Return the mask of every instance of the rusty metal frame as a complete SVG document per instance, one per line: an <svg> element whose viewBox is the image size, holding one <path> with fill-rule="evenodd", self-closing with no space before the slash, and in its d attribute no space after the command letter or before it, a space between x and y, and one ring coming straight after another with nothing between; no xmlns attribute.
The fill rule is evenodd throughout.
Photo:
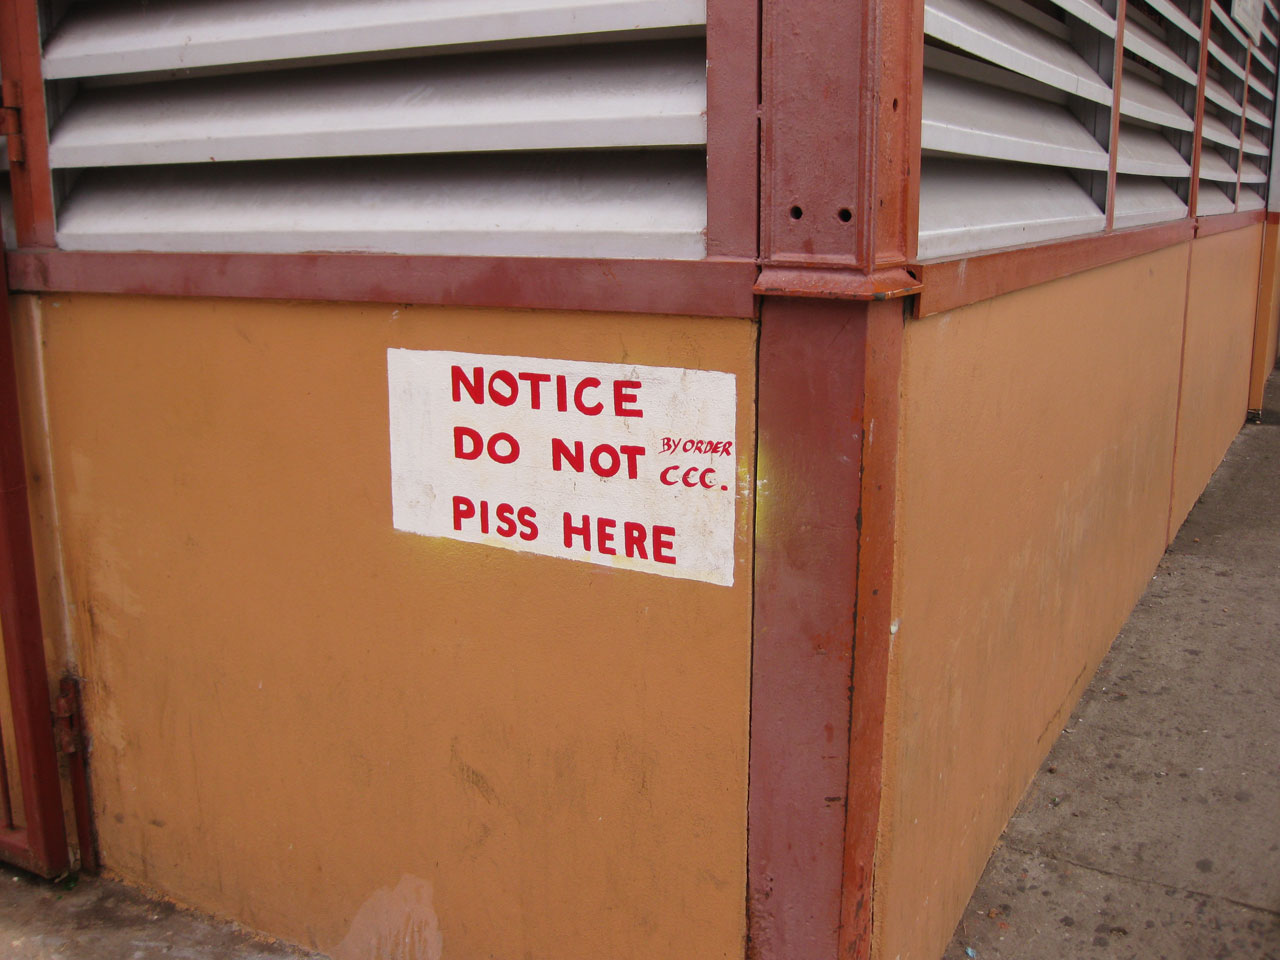
<svg viewBox="0 0 1280 960"><path fill-rule="evenodd" d="M757 272L754 260L713 259L698 261L620 260L475 257L417 257L364 254L221 254L125 253L19 250L8 254L11 289L26 292L89 292L127 294L410 303L750 317L755 313L752 285Z"/></svg>
<svg viewBox="0 0 1280 960"><path fill-rule="evenodd" d="M53 718L38 598L21 430L15 355L7 296L0 299L0 476L0 630L3 640L21 790L26 827L0 829L0 858L49 878L66 871L69 861L58 766L53 733Z"/></svg>
<svg viewBox="0 0 1280 960"><path fill-rule="evenodd" d="M1196 222L1196 237L1199 238L1245 228L1263 222L1266 217L1266 210L1255 210L1237 211L1233 213L1226 213L1198 218Z"/></svg>

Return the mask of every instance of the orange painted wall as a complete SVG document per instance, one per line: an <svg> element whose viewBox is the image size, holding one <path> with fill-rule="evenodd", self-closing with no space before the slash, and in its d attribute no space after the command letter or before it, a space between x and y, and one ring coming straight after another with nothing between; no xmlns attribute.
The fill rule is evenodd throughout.
<svg viewBox="0 0 1280 960"><path fill-rule="evenodd" d="M111 871L193 905L352 960L411 943L416 960L488 956L578 959L743 956L751 581L751 508L739 498L734 588L671 579L400 533L391 528L386 363L388 346L707 368L738 374L739 489L751 489L755 328L751 321L381 306L82 296L19 300L30 360L46 382L47 423L60 556L43 561L63 566L71 652L85 676L95 808L104 861Z"/></svg>
<svg viewBox="0 0 1280 960"><path fill-rule="evenodd" d="M1263 226L1197 239L1193 245L1176 458L1168 538L1171 542L1246 418L1257 303Z"/></svg>
<svg viewBox="0 0 1280 960"><path fill-rule="evenodd" d="M1002 829L1082 690L1140 595L1165 547L1189 246L1182 245L907 324L904 355L895 597L897 628L892 645L885 743L885 778L876 880L877 957L887 960L935 960L943 951Z"/></svg>
<svg viewBox="0 0 1280 960"><path fill-rule="evenodd" d="M1275 367L1280 329L1280 225L1268 222L1264 228L1264 238L1254 335L1253 355L1251 368L1248 407L1250 411L1260 411L1263 406L1266 380Z"/></svg>

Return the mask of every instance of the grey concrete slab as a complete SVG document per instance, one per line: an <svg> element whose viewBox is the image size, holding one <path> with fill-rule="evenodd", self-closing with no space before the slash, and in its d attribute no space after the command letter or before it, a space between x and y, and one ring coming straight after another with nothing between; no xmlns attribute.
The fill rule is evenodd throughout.
<svg viewBox="0 0 1280 960"><path fill-rule="evenodd" d="M0 956L7 960L214 960L324 960L320 956L255 937L239 926L176 907L173 903L148 897L133 888L106 879L86 878L73 885L46 882L0 865Z"/></svg>
<svg viewBox="0 0 1280 960"><path fill-rule="evenodd" d="M1156 571L1149 588L1105 660L1011 821L946 954L946 960L981 958L1280 958L1280 380L1272 376L1263 424L1247 424Z"/></svg>
<svg viewBox="0 0 1280 960"><path fill-rule="evenodd" d="M968 949L980 960L996 958L1054 958L1058 960L1213 960L1217 958L1248 958L1252 960L1280 960L1280 920L1276 916L1179 887L1141 882L1018 850L1006 843L995 854L943 960L969 960Z"/></svg>

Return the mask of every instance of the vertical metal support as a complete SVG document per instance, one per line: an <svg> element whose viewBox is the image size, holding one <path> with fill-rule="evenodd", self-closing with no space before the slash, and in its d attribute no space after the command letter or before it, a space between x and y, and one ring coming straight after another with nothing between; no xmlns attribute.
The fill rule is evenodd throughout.
<svg viewBox="0 0 1280 960"><path fill-rule="evenodd" d="M917 253L924 0L766 0L762 9L760 224L762 268L756 291L762 298L759 366L756 552L748 855L749 956L754 960L867 960L870 955L872 872L879 813L893 554L897 397L905 298L921 287L908 268Z"/></svg>
<svg viewBox="0 0 1280 960"><path fill-rule="evenodd" d="M1210 30L1212 13L1210 0L1203 0L1202 8L1201 31L1197 76L1198 78L1194 120L1193 149L1189 195L1189 215L1193 218L1197 217L1200 178L1201 156L1203 148L1203 127L1205 112L1205 92L1208 64Z"/></svg>
<svg viewBox="0 0 1280 960"><path fill-rule="evenodd" d="M1124 35L1127 17L1127 0L1116 0L1114 12L1117 28L1113 51L1113 59L1110 75L1113 97L1109 119L1109 132L1107 146L1109 155L1107 177L1105 188L1105 212L1106 216L1105 231L1110 233L1114 228L1119 139L1124 59Z"/></svg>
<svg viewBox="0 0 1280 960"><path fill-rule="evenodd" d="M708 219L707 256L755 259L758 255L759 99L759 6L757 0L707 0L707 23Z"/></svg>
<svg viewBox="0 0 1280 960"><path fill-rule="evenodd" d="M0 858L48 877L65 872L69 862L62 805L62 796L53 732L51 702L37 592L37 583L30 524L14 350L5 276L4 296L0 299L0 632L3 638L18 763L26 823L24 829L0 830Z"/></svg>
<svg viewBox="0 0 1280 960"><path fill-rule="evenodd" d="M762 13L762 92L761 249L763 268L757 291L766 295L871 299L903 295L919 288L906 267L914 257L919 185L920 92L923 74L923 0L863 0L850 4L819 0L767 0Z"/></svg>
<svg viewBox="0 0 1280 960"><path fill-rule="evenodd" d="M753 960L834 960L838 957L849 768L849 742L863 430L866 304L769 298L763 305L759 354L757 485L748 852L749 957Z"/></svg>
<svg viewBox="0 0 1280 960"><path fill-rule="evenodd" d="M0 76L5 94L5 107L18 109L22 119L23 161L11 164L10 173L17 244L22 247L53 247L55 243L55 222L53 188L49 165L48 133L44 89L41 67L41 40L39 14L35 0L0 0Z"/></svg>
<svg viewBox="0 0 1280 960"><path fill-rule="evenodd" d="M1243 142L1243 138L1247 131L1248 111L1251 94L1251 87L1248 80L1251 71L1252 61L1252 43L1246 45L1245 78L1243 85L1242 111L1240 121L1240 141L1237 147L1235 197L1235 210L1239 212L1241 199L1243 166L1245 156Z"/></svg>

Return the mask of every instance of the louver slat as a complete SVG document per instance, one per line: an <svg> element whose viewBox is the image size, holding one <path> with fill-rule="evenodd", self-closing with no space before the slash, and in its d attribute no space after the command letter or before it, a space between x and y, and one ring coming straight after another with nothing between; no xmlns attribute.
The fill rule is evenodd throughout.
<svg viewBox="0 0 1280 960"><path fill-rule="evenodd" d="M1268 146L1261 140L1250 132L1246 131L1243 140L1243 148L1246 153L1264 157L1268 156L1270 151Z"/></svg>
<svg viewBox="0 0 1280 960"><path fill-rule="evenodd" d="M1099 103L1111 103L1111 92L1083 58L1064 41L1038 29L1030 23L980 0L927 0L924 27L927 35L1040 82Z"/></svg>
<svg viewBox="0 0 1280 960"><path fill-rule="evenodd" d="M1244 211L1261 210L1265 208L1265 202L1262 197L1251 188L1246 188L1240 191L1240 210Z"/></svg>
<svg viewBox="0 0 1280 960"><path fill-rule="evenodd" d="M1146 60L1168 74L1193 86L1197 84L1198 78L1195 72L1161 40L1156 37L1134 20L1125 24L1124 45L1126 49Z"/></svg>
<svg viewBox="0 0 1280 960"><path fill-rule="evenodd" d="M705 23L705 3L698 0L431 0L239 0L131 0L127 2L77 5L47 43L42 63L47 79L134 73L367 52L519 41L544 38L698 27Z"/></svg>
<svg viewBox="0 0 1280 960"><path fill-rule="evenodd" d="M919 252L922 259L954 256L978 250L1058 239L1102 230L1106 217L1066 172L1045 167L956 162L932 164L927 158L922 172Z"/></svg>
<svg viewBox="0 0 1280 960"><path fill-rule="evenodd" d="M1068 111L1056 105L936 71L926 71L923 101L922 147L928 150L1015 161L1106 171L1109 156Z"/></svg>
<svg viewBox="0 0 1280 960"><path fill-rule="evenodd" d="M1114 228L1121 229L1178 219L1187 216L1187 206L1176 193L1161 180L1148 177L1121 177L1117 179L1114 220Z"/></svg>
<svg viewBox="0 0 1280 960"><path fill-rule="evenodd" d="M1235 183L1237 177L1236 172L1231 166L1219 153L1211 149L1204 149L1201 155L1200 177L1204 180L1211 180L1221 182Z"/></svg>
<svg viewBox="0 0 1280 960"><path fill-rule="evenodd" d="M1241 163L1240 174L1241 182L1255 184L1266 183L1268 178L1266 173L1250 161L1247 160Z"/></svg>
<svg viewBox="0 0 1280 960"><path fill-rule="evenodd" d="M1121 111L1122 115L1158 124L1169 128L1193 132L1195 126L1194 121L1162 87L1130 71L1122 76L1122 88Z"/></svg>
<svg viewBox="0 0 1280 960"><path fill-rule="evenodd" d="M304 174L281 164L207 164L198 168L150 167L143 179L126 167L86 171L61 213L58 240L65 249L275 253L332 250L426 254L694 259L704 256L705 169L700 156L672 153L655 156L592 154L570 167L561 158L541 156L393 158L309 162Z"/></svg>
<svg viewBox="0 0 1280 960"><path fill-rule="evenodd" d="M1231 147L1239 146L1240 137L1218 118L1212 114L1206 111L1203 122L1202 135L1205 140Z"/></svg>
<svg viewBox="0 0 1280 960"><path fill-rule="evenodd" d="M131 165L355 155L705 144L705 72L698 45L646 44L620 49L609 47L375 63L83 90L51 136L50 157L54 167Z"/></svg>
<svg viewBox="0 0 1280 960"><path fill-rule="evenodd" d="M1138 127L1124 126L1121 131L1118 144L1117 173L1162 177L1181 178L1190 176L1190 165L1160 132Z"/></svg>
<svg viewBox="0 0 1280 960"><path fill-rule="evenodd" d="M1205 95L1207 99L1237 115L1243 115L1243 108L1219 82L1210 77L1205 77Z"/></svg>
<svg viewBox="0 0 1280 960"><path fill-rule="evenodd" d="M1196 216L1207 216L1234 212L1235 206L1231 199L1218 188L1212 184L1201 182L1199 192L1196 212Z"/></svg>

